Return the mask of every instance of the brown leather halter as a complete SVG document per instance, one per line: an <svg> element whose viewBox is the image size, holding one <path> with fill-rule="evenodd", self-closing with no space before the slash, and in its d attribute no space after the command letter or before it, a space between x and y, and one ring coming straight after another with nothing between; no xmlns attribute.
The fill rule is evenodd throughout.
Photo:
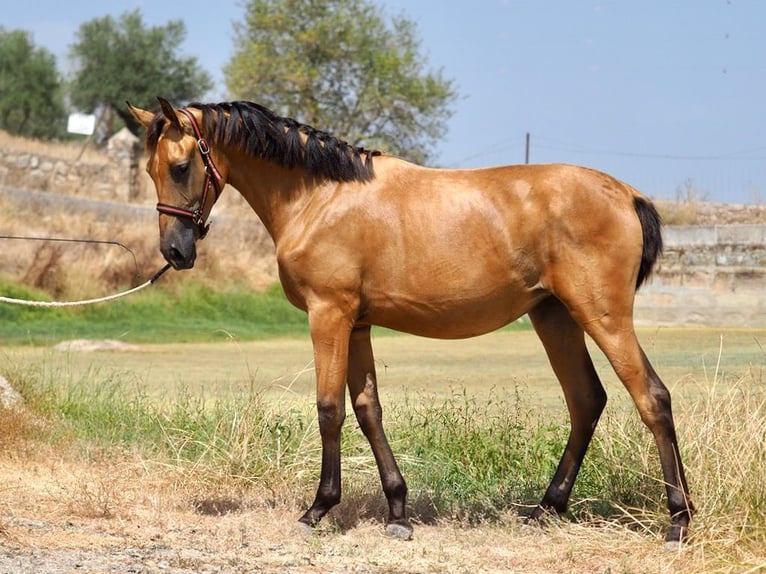
<svg viewBox="0 0 766 574"><path fill-rule="evenodd" d="M208 143L203 137L194 115L186 109L179 110L190 120L205 169L205 177L202 194L199 205L196 209L192 210L158 202L155 208L161 213L178 217L190 218L193 224L197 226L199 233L199 239L203 239L207 234L209 227L204 216L204 212L211 184L214 190L213 205L217 201L222 191L221 183L222 177L210 156L210 149Z"/></svg>

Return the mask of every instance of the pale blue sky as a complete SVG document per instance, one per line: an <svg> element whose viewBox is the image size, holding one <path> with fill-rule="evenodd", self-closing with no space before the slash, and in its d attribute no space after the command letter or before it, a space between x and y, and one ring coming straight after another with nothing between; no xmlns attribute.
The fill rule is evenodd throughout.
<svg viewBox="0 0 766 574"><path fill-rule="evenodd" d="M766 203L766 33L766 3L761 0L656 0L629 1L530 0L378 0L389 14L403 13L418 23L423 48L431 65L455 81L461 95L446 137L438 144L435 164L446 167L471 167L524 162L524 133L531 133L531 162L575 162L609 172L655 197L672 198L686 181L711 200L741 203ZM32 32L35 42L54 52L63 70L67 51L81 22L139 7L147 24L160 25L171 19L184 19L188 34L184 49L219 81L210 100L228 99L220 70L232 55L232 22L241 18L244 10L242 0L189 0L177 3L142 0L68 0L39 0L32 2L10 2L3 8L0 25L7 29L23 28Z"/></svg>

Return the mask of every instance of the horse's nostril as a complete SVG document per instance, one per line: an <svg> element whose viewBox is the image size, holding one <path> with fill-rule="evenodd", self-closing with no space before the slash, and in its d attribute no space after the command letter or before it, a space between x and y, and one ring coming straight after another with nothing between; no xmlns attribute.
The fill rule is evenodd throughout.
<svg viewBox="0 0 766 574"><path fill-rule="evenodd" d="M188 269L193 267L196 256L193 248L189 251L185 250L175 244L171 244L166 250L163 250L163 254L168 262L176 269Z"/></svg>

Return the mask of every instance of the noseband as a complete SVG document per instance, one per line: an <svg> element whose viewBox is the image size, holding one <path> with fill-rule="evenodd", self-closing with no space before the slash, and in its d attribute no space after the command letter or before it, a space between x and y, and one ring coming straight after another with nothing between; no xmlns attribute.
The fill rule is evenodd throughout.
<svg viewBox="0 0 766 574"><path fill-rule="evenodd" d="M196 209L191 210L159 202L155 208L161 213L174 216L189 218L199 231L199 239L203 239L207 234L209 227L204 216L204 211L211 186L214 190L213 205L217 201L222 191L221 184L222 177L210 156L210 149L208 143L203 137L194 115L186 109L179 110L190 120L205 169L205 177L202 194L199 205Z"/></svg>

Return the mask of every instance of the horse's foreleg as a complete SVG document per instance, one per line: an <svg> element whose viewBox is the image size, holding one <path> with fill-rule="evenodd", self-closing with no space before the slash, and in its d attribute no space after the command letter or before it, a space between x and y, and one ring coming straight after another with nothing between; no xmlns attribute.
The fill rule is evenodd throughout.
<svg viewBox="0 0 766 574"><path fill-rule="evenodd" d="M362 430L369 442L379 471L382 487L389 505L389 513L386 525L386 533L397 538L408 539L412 536L413 529L406 517L405 511L407 488L384 432L382 421L382 407L379 401L373 355L370 338L370 326L357 327L352 333L349 346L348 383L351 400L356 417Z"/></svg>
<svg viewBox="0 0 766 574"><path fill-rule="evenodd" d="M314 527L328 511L341 500L341 491L340 434L345 417L345 383L347 367L350 324L341 314L328 310L323 313L308 313L314 351L318 420L322 445L322 456L320 480L315 499L312 505L300 519L300 523Z"/></svg>
<svg viewBox="0 0 766 574"><path fill-rule="evenodd" d="M535 520L551 509L561 514L567 509L569 497L597 423L606 403L606 394L595 370L584 340L584 331L574 320L564 305L554 297L550 297L528 312L534 327L544 346L550 362L563 391L570 416L571 428L569 438L555 474L538 507L532 512L530 519Z"/></svg>

